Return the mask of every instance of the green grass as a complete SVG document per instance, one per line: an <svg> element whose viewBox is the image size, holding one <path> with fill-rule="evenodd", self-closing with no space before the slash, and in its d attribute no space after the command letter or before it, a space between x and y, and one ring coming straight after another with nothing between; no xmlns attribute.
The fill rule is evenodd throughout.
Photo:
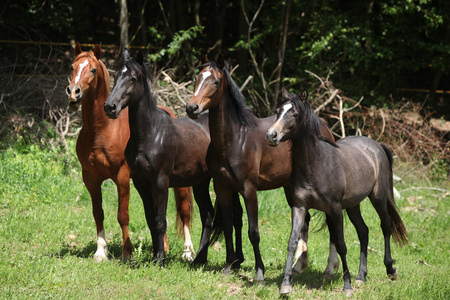
<svg viewBox="0 0 450 300"><path fill-rule="evenodd" d="M220 274L226 258L223 244L209 249L209 264L200 268L190 268L188 263L181 260L183 240L175 234L175 207L172 194L169 199L168 218L168 236L171 249L164 270L152 265L150 253L153 245L146 224L141 201L135 189L132 189L130 204L130 232L135 249L133 262L124 265L117 259L121 253L121 231L116 219L117 203L115 187L111 180L103 184L106 235L109 242L109 262L95 263L91 260L96 249L94 220L92 216L90 198L81 180L79 165L73 155L69 165L64 164L59 152L30 148L28 152L9 149L0 153L0 299L44 298L71 299L97 299L106 297L110 299L210 299L225 298L230 299L255 298L268 299L279 298L278 292L283 272L290 229L290 211L281 189L259 193L259 218L261 241L260 246L266 269L264 285L253 285L254 265L253 251L247 236L247 223L244 217L244 252L246 260L237 274L226 276ZM405 183L396 187L401 191L407 189L397 203L410 235L410 243L401 249L392 242L393 255L401 277L393 283L388 279L383 262L384 245L378 217L369 201L362 202L362 214L369 228L368 280L362 287L354 286L353 299L450 299L449 278L450 274L449 223L450 206L449 197L434 196L442 192L428 189L411 189L422 185L409 177ZM303 274L294 276L291 298L318 299L347 298L341 291L343 284L341 269L330 281L322 278L328 255L328 230L310 233L309 246L310 265ZM359 247L357 235L350 221L345 218L345 231L350 271L355 277L359 266ZM201 228L197 206L192 230L194 246L198 246ZM315 216L311 227L318 229L323 219ZM448 180L436 186L442 189L450 189Z"/></svg>

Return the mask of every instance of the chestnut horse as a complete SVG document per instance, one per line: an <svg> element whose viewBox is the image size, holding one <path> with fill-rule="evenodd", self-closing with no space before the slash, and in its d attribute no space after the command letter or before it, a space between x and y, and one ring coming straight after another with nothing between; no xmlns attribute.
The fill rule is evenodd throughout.
<svg viewBox="0 0 450 300"><path fill-rule="evenodd" d="M237 191L243 196L247 211L249 228L248 232L255 256L255 281L264 281L264 265L259 251L258 210L257 190L268 190L283 187L289 204L290 204L289 180L292 167L290 143L282 143L279 147L273 148L266 144L265 137L266 131L275 120L275 115L261 119L254 116L245 104L245 99L237 86L224 66L224 60L220 55L217 63L211 62L203 55L201 71L196 77L196 83L193 95L186 107L188 116L195 119L204 111L209 109L209 124L211 135L211 144L208 151L207 163L214 180L214 187L217 198L217 205L221 207L226 246L226 265L223 273L230 273L232 268L239 268L243 258L239 253L235 253L233 249L231 219L233 206L230 200L230 194ZM294 268L298 272L307 267L307 236L308 228L307 223L302 229L302 234L297 253L298 260ZM327 267L324 273L331 274L339 265L335 248L330 237L330 254ZM320 128L322 134L332 139L332 135L325 123L321 123Z"/></svg>
<svg viewBox="0 0 450 300"><path fill-rule="evenodd" d="M127 260L131 258L133 249L128 230L129 218L128 210L130 186L130 170L125 158L124 151L130 135L127 110L120 114L118 118L114 120L109 119L104 112L104 103L110 93L110 83L108 70L100 59L102 55L101 48L97 45L94 51L82 52L80 44L77 43L74 50L75 58L71 66L73 70L66 92L69 100L69 108L75 111L82 105L82 119L83 125L76 144L76 152L82 168L83 181L91 196L93 213L97 229L97 249L94 255L94 260L99 262L107 259L107 248L103 224L104 216L102 205L102 198L101 185L104 180L110 179L116 184L118 193L118 211L117 218L122 230L123 240L122 259ZM192 260L193 247L189 232L192 209L192 197L190 188L180 188L174 190L178 214L182 220L185 240L183 258ZM169 115L175 118L174 114L167 109L163 108ZM168 252L167 236L165 237L165 248Z"/></svg>
<svg viewBox="0 0 450 300"><path fill-rule="evenodd" d="M288 252L283 281L280 290L281 295L291 292L292 262L295 249L308 209L312 208L326 212L330 217L327 221L330 230L334 231L331 236L335 239L337 250L341 258L343 267L344 291L351 295L351 278L346 259L347 250L344 239L342 209L359 208L360 203L368 196L380 218L385 245L384 263L386 267L387 274L394 280L398 277L398 272L393 266L394 261L391 256L390 239L391 233L396 242L400 245L407 243L407 230L397 211L393 195L392 154L386 146L369 138L361 136L353 136L340 139L337 143L323 137L320 131L320 120L308 103L308 95L306 91L302 94L301 98L294 94L290 94L284 91L285 102L278 111L276 122L268 129L266 138L268 143L273 146L282 145L283 141L291 140L292 144L292 160L293 168L290 179L291 189L292 229L289 241ZM368 232L366 224L360 224L363 232ZM365 250L367 255L367 245Z"/></svg>

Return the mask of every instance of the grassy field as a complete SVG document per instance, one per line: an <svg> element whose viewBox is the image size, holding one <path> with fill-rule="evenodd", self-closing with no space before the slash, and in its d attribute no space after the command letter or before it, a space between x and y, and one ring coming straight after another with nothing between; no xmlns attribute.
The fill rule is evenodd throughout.
<svg viewBox="0 0 450 300"><path fill-rule="evenodd" d="M69 164L65 164L57 151L42 152L36 148L0 151L0 299L48 298L67 299L223 299L268 299L279 298L278 292L282 277L290 228L290 211L281 190L259 192L261 249L266 269L264 285L253 285L254 261L252 247L246 235L246 216L244 222L244 252L246 259L238 273L227 277L220 273L226 259L224 245L218 244L209 250L209 264L200 268L190 268L188 263L181 259L183 240L175 234L175 205L171 194L168 211L168 236L171 249L164 270L153 266L150 255L152 243L145 221L141 200L133 187L130 202L131 236L135 249L132 263L124 264L117 259L121 253L121 232L116 220L117 202L115 187L110 181L104 183L105 227L109 244L109 261L95 264L92 259L96 248L94 220L92 216L90 198L81 180L79 165L73 155ZM362 214L369 228L368 280L362 287L354 286L353 299L450 299L450 255L449 242L450 196L441 196L450 187L448 181L425 183L410 172L404 183L396 185L403 197L396 202L410 235L410 243L401 249L393 243L393 255L401 277L393 283L386 277L383 261L384 245L378 217L368 200L362 204ZM326 299L347 298L341 291L343 284L341 269L331 280L322 279L322 272L326 266L328 251L328 231L310 233L309 247L310 265L304 273L294 277L292 299ZM356 276L359 262L359 246L356 233L348 218L345 218L345 231L350 272ZM201 228L197 207L192 231L194 244L198 246ZM323 219L317 216L312 220L312 227L318 229ZM407 174L408 169L396 168L397 175Z"/></svg>

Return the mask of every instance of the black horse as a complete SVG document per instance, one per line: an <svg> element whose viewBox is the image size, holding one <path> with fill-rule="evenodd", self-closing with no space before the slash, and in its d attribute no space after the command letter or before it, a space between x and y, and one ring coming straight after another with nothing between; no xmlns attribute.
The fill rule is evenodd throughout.
<svg viewBox="0 0 450 300"><path fill-rule="evenodd" d="M319 130L320 120L309 105L307 92L303 93L301 99L294 94L289 94L284 90L283 95L286 101L277 111L277 120L267 132L266 139L271 146L278 146L281 141L292 140L292 152L293 170L290 178L292 195L291 205L292 211L292 230L288 246L288 252L283 281L279 293L284 294L291 292L292 262L298 239L306 214L310 208L318 209L327 213L331 218L332 224L328 224L330 230L335 230L331 237L335 239L335 243L343 265L344 290L351 294L351 276L347 266L346 255L347 251L344 239L342 209L359 208L360 203L368 196L380 218L385 244L385 251L384 262L388 274L394 281L398 276L398 272L393 266L394 261L391 256L390 241L391 233L396 242L400 245L407 243L407 230L397 211L393 195L392 155L389 149L384 145L362 136L355 136L344 138L335 143L321 135Z"/></svg>
<svg viewBox="0 0 450 300"><path fill-rule="evenodd" d="M206 262L212 227L214 211L209 192L209 185L211 178L205 160L210 140L207 114L200 116L196 122L187 117L175 119L157 107L156 97L151 88L150 72L144 63L142 54L135 59L131 58L127 49L124 49L122 66L115 72L115 85L104 106L106 114L111 118L117 118L122 109L129 107L130 138L126 147L125 156L131 171L133 182L143 201L146 219L151 232L153 243L153 253L157 261L162 267L165 255L163 243L167 225L166 218L166 211L168 199L168 188L192 186L195 198L200 211L203 229L199 248L194 263L202 263ZM238 194L233 199L238 202Z"/></svg>

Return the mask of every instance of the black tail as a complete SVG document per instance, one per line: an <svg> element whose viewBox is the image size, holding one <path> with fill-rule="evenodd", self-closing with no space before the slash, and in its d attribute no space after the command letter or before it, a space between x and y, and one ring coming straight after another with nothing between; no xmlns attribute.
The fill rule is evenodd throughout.
<svg viewBox="0 0 450 300"><path fill-rule="evenodd" d="M222 210L220 204L216 202L215 209L215 214L213 222L213 230L210 241L210 245L214 244L220 237L224 230L224 224L222 216ZM231 216L234 228L239 227L239 233L242 228L242 221L243 211L241 203L239 198L239 194L237 192L233 192L232 199L232 216Z"/></svg>
<svg viewBox="0 0 450 300"><path fill-rule="evenodd" d="M406 227L403 222L399 214L398 213L398 209L395 202L393 194L393 170L392 172L393 160L392 153L386 145L379 143L385 152L388 158L390 166L389 183L389 189L388 204L387 202L388 208L388 213L391 219L392 236L394 240L399 246L406 245L408 242L408 235Z"/></svg>
<svg viewBox="0 0 450 300"><path fill-rule="evenodd" d="M222 211L219 203L216 202L215 207L215 213L213 221L213 231L211 235L210 244L209 243L210 246L217 242L220 236L222 235L223 231L223 225Z"/></svg>

